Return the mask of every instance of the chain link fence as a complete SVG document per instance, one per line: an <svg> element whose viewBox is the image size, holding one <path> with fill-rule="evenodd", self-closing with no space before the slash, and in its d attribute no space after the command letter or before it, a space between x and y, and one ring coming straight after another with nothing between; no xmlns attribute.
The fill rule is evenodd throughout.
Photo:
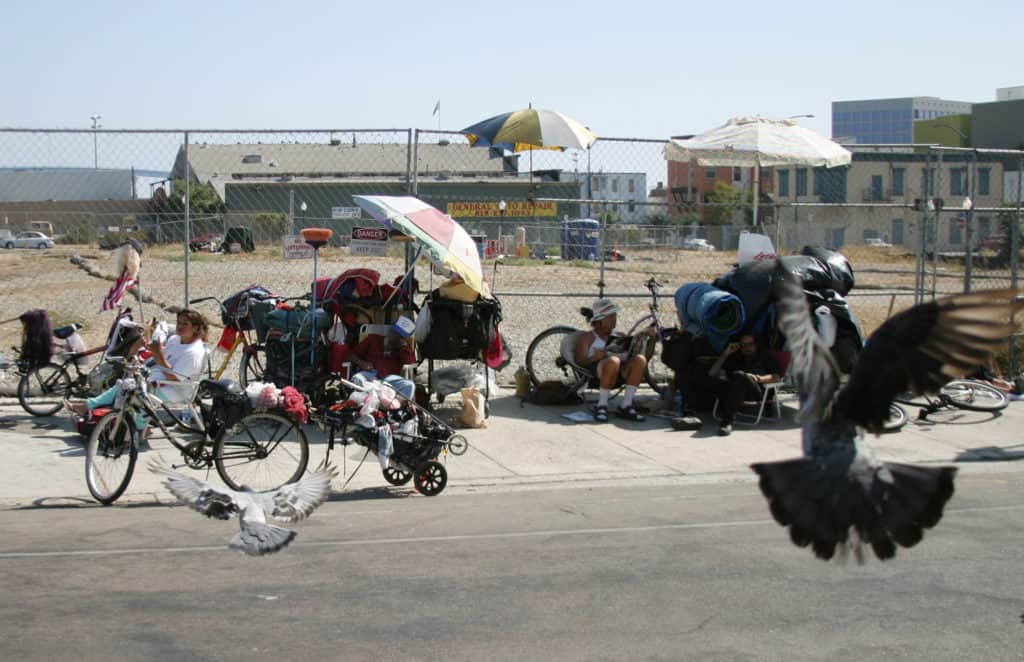
<svg viewBox="0 0 1024 662"><path fill-rule="evenodd" d="M710 281L732 269L741 232L755 229L771 236L780 253L798 252L805 244L840 249L852 262L858 280L849 302L868 333L894 312L942 294L1017 285L1024 152L916 146L855 146L852 166L829 170L794 167L766 169L761 173L757 217L753 218L753 178L748 168L703 168L664 160L662 139L600 138L588 151L534 151L515 154L471 145L460 132L414 129L274 131L124 131L102 130L0 130L0 247L23 231L41 231L58 239L53 250L17 249L0 253L0 292L12 317L34 306L46 308L57 321L85 321L92 341L102 338L112 313L97 313L114 275L112 249L129 236L146 241L141 277L143 317L161 316L192 298L225 297L255 282L289 297L308 292L314 269L309 259L286 259L284 244L304 227L332 228L333 241L319 252L318 275L334 276L351 267L373 267L389 282L406 270L406 243L393 241L372 251L352 245L353 229L375 225L352 199L359 194L416 195L459 221L479 243L486 273L504 306L504 330L520 363L533 336L555 323L580 324L579 308L602 294L622 301L622 328L646 312L651 299L642 285L652 274L667 285L662 320L676 318L670 294L683 283ZM17 324L0 326L0 347L19 344ZM440 283L425 262L417 273L424 291ZM1014 348L1010 348L1011 370L1018 373Z"/></svg>

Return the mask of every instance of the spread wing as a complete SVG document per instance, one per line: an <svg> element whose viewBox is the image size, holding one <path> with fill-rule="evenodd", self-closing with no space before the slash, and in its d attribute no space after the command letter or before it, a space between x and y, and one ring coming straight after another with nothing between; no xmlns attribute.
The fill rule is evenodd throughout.
<svg viewBox="0 0 1024 662"><path fill-rule="evenodd" d="M279 521L292 522L306 518L329 497L331 480L339 474L333 465L328 465L311 473L295 483L287 484L275 490L257 493L251 495L271 517Z"/></svg>
<svg viewBox="0 0 1024 662"><path fill-rule="evenodd" d="M800 421L821 420L826 417L839 382L840 371L830 350L816 331L811 319L806 298L800 280L780 262L776 262L774 284L777 299L776 306L779 329L785 337L791 354L789 373L795 375L798 385L801 407L797 417Z"/></svg>
<svg viewBox="0 0 1024 662"><path fill-rule="evenodd" d="M239 512L240 506L238 499L238 494L233 491L181 473L160 465L153 461L149 465L149 470L156 474L165 476L164 486L181 502L193 509L209 517L224 520Z"/></svg>
<svg viewBox="0 0 1024 662"><path fill-rule="evenodd" d="M950 380L970 374L989 361L991 355L1019 326L1012 318L1024 305L1013 288L953 296L915 306L892 317L870 336L839 398L839 405L847 416L870 432L880 433L888 414L889 405L898 394L907 392L923 394L935 393Z"/></svg>

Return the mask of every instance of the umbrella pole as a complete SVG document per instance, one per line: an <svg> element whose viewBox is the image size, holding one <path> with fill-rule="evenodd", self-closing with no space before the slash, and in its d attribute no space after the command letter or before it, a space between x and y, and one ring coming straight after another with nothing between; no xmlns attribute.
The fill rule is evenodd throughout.
<svg viewBox="0 0 1024 662"><path fill-rule="evenodd" d="M758 232L763 234L758 221L759 190L760 186L760 175L759 164L755 163L753 170L753 226Z"/></svg>

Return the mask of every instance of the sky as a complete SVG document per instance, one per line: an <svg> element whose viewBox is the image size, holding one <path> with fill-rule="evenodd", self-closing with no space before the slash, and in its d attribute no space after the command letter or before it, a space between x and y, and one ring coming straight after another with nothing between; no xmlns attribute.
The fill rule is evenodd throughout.
<svg viewBox="0 0 1024 662"><path fill-rule="evenodd" d="M701 132L738 115L759 114L774 117L815 114L801 123L829 136L831 101L925 95L974 102L994 100L996 87L1024 85L1019 47L1024 5L1020 0L987 0L974 6L960 2L723 2L538 2L492 3L437 0L430 3L229 0L148 4L98 0L94 3L39 1L6 3L0 45L0 79L4 84L0 128L89 128L96 113L107 129L460 129L487 117L527 106L556 109L579 119L600 137L658 138Z"/></svg>

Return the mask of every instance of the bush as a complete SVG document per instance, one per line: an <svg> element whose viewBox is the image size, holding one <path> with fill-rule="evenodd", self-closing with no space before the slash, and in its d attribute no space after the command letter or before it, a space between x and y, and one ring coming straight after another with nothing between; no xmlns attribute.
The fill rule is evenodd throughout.
<svg viewBox="0 0 1024 662"><path fill-rule="evenodd" d="M93 226L85 224L79 224L71 227L62 235L57 238L57 243L64 244L91 244L96 240L98 235L97 231Z"/></svg>

